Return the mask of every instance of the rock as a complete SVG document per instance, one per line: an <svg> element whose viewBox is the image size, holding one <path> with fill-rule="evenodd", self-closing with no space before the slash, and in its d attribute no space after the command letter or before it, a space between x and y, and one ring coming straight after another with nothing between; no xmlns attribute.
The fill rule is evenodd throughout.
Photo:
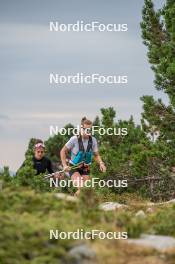
<svg viewBox="0 0 175 264"><path fill-rule="evenodd" d="M99 208L105 211L110 211L123 208L126 208L127 206L123 204L120 204L116 202L106 202L101 204L100 204Z"/></svg>
<svg viewBox="0 0 175 264"><path fill-rule="evenodd" d="M79 264L92 263L91 261L95 259L96 255L96 254L88 245L84 244L83 245L79 245L72 248L68 253L71 258L72 256L74 260L73 263L75 264Z"/></svg>
<svg viewBox="0 0 175 264"><path fill-rule="evenodd" d="M147 208L146 212L149 213L154 213L155 211L155 209L151 207Z"/></svg>
<svg viewBox="0 0 175 264"><path fill-rule="evenodd" d="M77 202L78 200L78 198L73 196L67 195L63 193L55 193L54 195L59 199L73 202Z"/></svg>
<svg viewBox="0 0 175 264"><path fill-rule="evenodd" d="M166 236L152 235L148 235L144 234L138 239L128 239L127 242L129 243L136 244L140 246L150 247L154 248L158 250L165 250L171 248L175 248L175 239L172 237Z"/></svg>
<svg viewBox="0 0 175 264"><path fill-rule="evenodd" d="M168 201L156 203L147 203L147 206L157 206L166 204L170 204L173 203L171 204L175 203L175 199L173 199Z"/></svg>
<svg viewBox="0 0 175 264"><path fill-rule="evenodd" d="M139 210L135 215L136 217L141 218L146 218L146 215L143 210Z"/></svg>
<svg viewBox="0 0 175 264"><path fill-rule="evenodd" d="M165 202L168 203L175 203L175 199L172 199L172 200Z"/></svg>
<svg viewBox="0 0 175 264"><path fill-rule="evenodd" d="M77 202L78 200L78 198L77 197L68 195L66 198L67 201Z"/></svg>

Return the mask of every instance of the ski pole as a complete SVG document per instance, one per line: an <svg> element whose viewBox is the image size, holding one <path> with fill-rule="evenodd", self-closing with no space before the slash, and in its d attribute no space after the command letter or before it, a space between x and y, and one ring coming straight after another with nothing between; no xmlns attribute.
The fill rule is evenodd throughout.
<svg viewBox="0 0 175 264"><path fill-rule="evenodd" d="M44 178L47 179L54 177L55 174L60 174L65 172L65 169L64 169L60 171L59 171L49 174L45 175ZM74 169L80 168L78 167L83 164L84 164L84 160L83 162L81 162L75 165L71 166L71 170Z"/></svg>

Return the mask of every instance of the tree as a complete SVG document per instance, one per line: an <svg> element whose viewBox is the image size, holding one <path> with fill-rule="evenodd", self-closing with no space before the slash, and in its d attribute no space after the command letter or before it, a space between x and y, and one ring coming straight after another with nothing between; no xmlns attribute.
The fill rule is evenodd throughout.
<svg viewBox="0 0 175 264"><path fill-rule="evenodd" d="M145 0L145 4L142 12L143 20L141 24L142 32L143 43L148 47L148 58L153 70L155 74L155 85L158 90L163 90L169 97L171 103L175 108L175 2L172 0L167 0L165 6L161 10L155 11L154 6L152 0Z"/></svg>
<svg viewBox="0 0 175 264"><path fill-rule="evenodd" d="M152 137L153 142L157 139L159 147L161 143L169 154L169 164L175 162L174 158L175 138L174 130L175 132L175 2L171 0L167 0L165 5L160 10L156 11L152 0L145 0L145 2L142 13L143 20L142 20L141 24L143 43L148 47L148 59L155 74L155 83L156 89L164 91L168 96L170 104L165 106L161 99L156 100L151 96L144 96L140 99L143 101L143 107L144 111L142 114L142 126L145 133Z"/></svg>

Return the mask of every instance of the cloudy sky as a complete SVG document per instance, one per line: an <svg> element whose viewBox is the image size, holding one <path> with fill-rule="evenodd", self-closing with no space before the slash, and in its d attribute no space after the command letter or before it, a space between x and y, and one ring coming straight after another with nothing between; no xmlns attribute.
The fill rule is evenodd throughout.
<svg viewBox="0 0 175 264"><path fill-rule="evenodd" d="M1 82L0 115L0 166L9 165L11 170L16 170L23 160L26 147L30 138L34 137L46 139L49 137L49 125L56 125L61 127L68 123L78 124L81 117L85 115L91 119L100 114L100 108L112 106L117 110L117 119L128 119L132 113L136 122L139 122L142 106L139 98L144 94L149 94L166 99L163 94L155 91L153 83L153 74L147 61L146 50L142 42L139 24L141 20L141 11L143 4L143 0L136 0L132 1L126 0L51 0L0 0L0 75ZM127 75L129 81L127 85L49 85L49 72L69 75L81 72L86 74L97 73L108 75ZM98 21L102 23L113 23L128 24L129 32L96 32L49 32L49 21L57 21L61 23L76 23L77 20L82 20L86 23L93 21ZM162 0L155 0L156 7L161 7Z"/></svg>

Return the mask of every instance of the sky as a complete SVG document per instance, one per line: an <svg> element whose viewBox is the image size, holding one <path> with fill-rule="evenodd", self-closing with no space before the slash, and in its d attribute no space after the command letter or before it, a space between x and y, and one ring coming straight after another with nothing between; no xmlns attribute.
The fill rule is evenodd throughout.
<svg viewBox="0 0 175 264"><path fill-rule="evenodd" d="M129 119L130 115L134 115L134 120L139 123L142 110L142 104L139 98L143 95L152 95L156 98L162 98L166 101L166 96L161 92L156 91L153 84L154 76L147 59L147 49L142 43L140 25L143 0L136 0L132 1L126 0L68 0L0 0L0 78L1 82L0 115L0 167L9 166L11 170L15 171L23 161L26 148L31 137L46 139L49 137L49 125L56 125L61 128L67 123L78 124L84 115L93 120L100 112L100 108L112 106L116 111L116 119ZM73 84L49 85L49 74L52 72L65 75L71 75L81 72L86 74L97 73L108 75L128 75L128 85L77 85ZM98 21L105 24L111 23L122 24L128 24L128 32L49 32L49 21L57 21L61 23L75 23L79 20L83 20L85 24L92 21ZM155 0L155 4L157 8L161 7L163 0Z"/></svg>

